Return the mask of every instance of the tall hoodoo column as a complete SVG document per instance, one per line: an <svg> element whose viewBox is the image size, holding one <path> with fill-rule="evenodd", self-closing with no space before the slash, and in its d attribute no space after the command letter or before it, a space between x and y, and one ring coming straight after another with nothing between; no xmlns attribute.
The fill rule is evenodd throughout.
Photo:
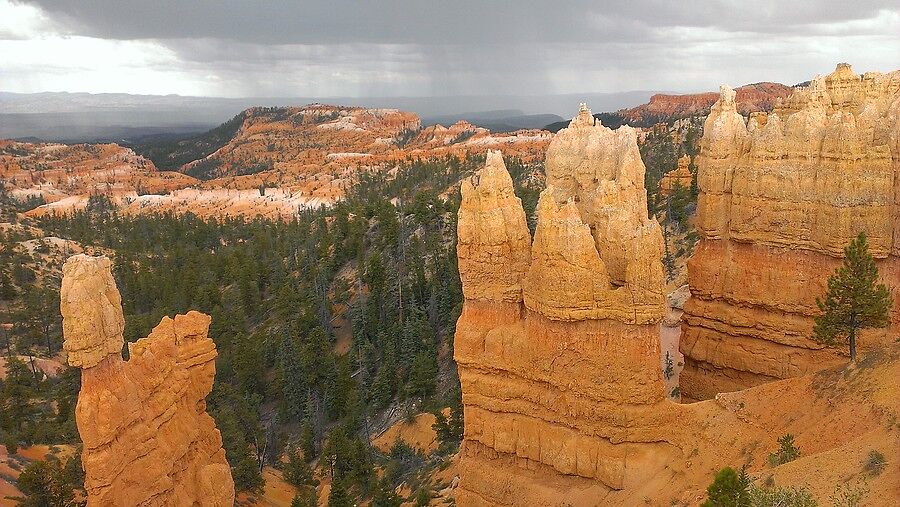
<svg viewBox="0 0 900 507"><path fill-rule="evenodd" d="M681 348L687 362L681 376L682 393L693 399L711 398L718 392L737 390L771 380L800 375L844 360L839 350L823 348L811 340L816 297L825 294L827 278L840 263L844 247L860 232L865 230L884 279L897 288L900 282L900 72L856 74L843 63L831 75L817 78L777 105L771 114L752 113L747 121L736 111L733 91L725 85L706 122L697 163L699 191L696 222L702 238L688 266L692 298L686 303ZM861 346L878 346L887 333L876 331L865 334ZM900 325L900 298L895 297L894 330Z"/></svg>
<svg viewBox="0 0 900 507"><path fill-rule="evenodd" d="M519 199L514 196L512 182L498 154L490 153L484 170L462 186L458 255L465 300L455 339L455 355L461 379L465 412L465 432L461 455L461 479L457 500L460 505L579 505L582 501L566 493L571 488L591 492L584 501L593 506L602 495L627 489L658 472L667 457L678 451L664 427L672 412L665 396L660 367L659 325L664 315L662 237L659 225L647 216L644 168L638 150L635 131L627 126L613 131L596 122L584 104L568 128L558 132L547 151L547 188L541 195L537 209L538 221L532 245Z"/></svg>
<svg viewBox="0 0 900 507"><path fill-rule="evenodd" d="M206 412L205 396L211 391L215 372L216 347L207 335L210 317L193 311L171 318L165 317L149 336L129 345L129 361L122 360L124 321L120 296L111 273L111 262L108 258L77 255L68 259L63 268L60 309L63 317L64 347L69 365L82 368L82 383L76 408L76 423L84 445L82 455L88 506L156 506L171 505L232 506L234 501L234 485L219 433L212 418Z"/></svg>
<svg viewBox="0 0 900 507"><path fill-rule="evenodd" d="M463 181L461 187L461 204L458 216L458 241L457 245L459 268L465 298L469 300L501 302L522 302L522 279L530 261L530 250L531 238L521 200L514 195L513 183L499 151L488 150L485 165L472 180Z"/></svg>

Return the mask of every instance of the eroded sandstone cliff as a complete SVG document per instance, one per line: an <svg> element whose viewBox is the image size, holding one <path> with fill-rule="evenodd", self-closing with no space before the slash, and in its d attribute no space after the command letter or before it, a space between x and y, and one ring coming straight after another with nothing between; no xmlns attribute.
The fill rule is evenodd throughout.
<svg viewBox="0 0 900 507"><path fill-rule="evenodd" d="M83 144L67 145L55 143L30 143L7 140L0 140L0 184L11 197L21 200L40 198L47 203L36 210L36 214L51 212L66 212L85 207L89 195L100 193L106 194L116 201L142 193L164 193L189 186L197 182L194 178L175 172L159 171L151 161L135 153L130 149L114 144Z"/></svg>
<svg viewBox="0 0 900 507"><path fill-rule="evenodd" d="M29 215L59 214L85 209L90 195L102 193L127 214L190 212L203 218L244 216L291 220L299 210L331 205L342 198L362 171L393 171L416 161L461 159L495 149L529 163L540 160L552 134L542 129L495 133L462 120L448 127L434 125L423 128L417 114L395 110L311 104L303 107L250 108L210 132L172 143L138 145L137 149L165 168L176 169L182 172L157 171L153 161L114 144L90 145L31 144L0 140L0 178L10 195L21 200L39 196L48 202L29 211Z"/></svg>
<svg viewBox="0 0 900 507"><path fill-rule="evenodd" d="M688 266L692 298L686 303L681 348L687 361L681 376L681 391L690 398L701 399L775 379L796 376L843 360L841 351L823 348L811 340L813 316L818 313L814 298L825 293L827 278L840 263L843 249L861 230L868 234L871 252L878 260L883 278L896 288L900 282L900 72L856 74L843 63L832 74L818 78L775 106L773 113L752 113L747 121L736 107L734 91L724 86L707 120L697 162L699 193L696 223L702 239ZM885 332L870 332L861 341L864 346L876 346L885 339ZM894 326L900 325L900 298L895 297Z"/></svg>
<svg viewBox="0 0 900 507"><path fill-rule="evenodd" d="M465 302L457 327L454 349L462 386L465 415L465 433L460 464L462 475L456 502L461 505L498 504L534 505L585 504L572 497L561 499L559 493L573 487L597 495L634 487L679 451L669 443L664 421L673 416L666 404L660 368L659 324L664 314L661 231L656 221L648 218L643 183L644 172L633 128L611 130L596 123L589 110L583 106L577 117L553 139L547 152L547 189L541 194L534 240L531 244L523 210L498 152L489 154L485 168L470 182L463 182L458 252Z"/></svg>
<svg viewBox="0 0 900 507"><path fill-rule="evenodd" d="M82 381L76 411L76 422L84 445L82 457L88 505L101 506L113 505L146 506L168 505L231 506L234 501L234 485L218 431L213 420L206 412L205 396L212 390L216 352L215 343L206 335L211 319L198 311L163 319L149 336L129 345L129 361L121 358L124 324L120 297L111 273L109 258L75 255L64 264L60 306L63 317L65 347L69 365L82 368Z"/></svg>
<svg viewBox="0 0 900 507"><path fill-rule="evenodd" d="M616 114L620 115L630 125L644 127L650 127L659 122L666 122L675 119L707 114L719 96L714 92L676 95L666 94L656 94L651 97L649 102L632 108L620 110ZM792 88L779 83L765 82L741 86L736 89L736 102L738 111L743 114L747 114L753 111L770 111L776 103L778 99L786 97L791 93Z"/></svg>
<svg viewBox="0 0 900 507"><path fill-rule="evenodd" d="M896 455L897 370L900 365L900 348L895 344L865 357L856 369L831 368L827 371L774 382L690 405L667 401L660 365L660 322L664 315L660 228L646 213L642 166L630 127L612 131L595 123L586 107L551 144L547 156L547 188L541 196L534 240L530 242L524 214L498 154L490 154L485 168L462 188L458 254L465 299L453 346L463 392L465 431L460 453L456 505L577 506L620 505L699 505L715 472L724 466L746 466L759 486L771 475L778 485L805 487L823 502L837 485L864 479L870 489L864 501L872 505L896 505L900 464L890 463L882 474L873 477L863 466L867 451ZM772 468L766 457L778 448L777 437L791 432L802 450L799 460ZM826 268L789 257L779 269L808 278ZM757 281L764 264L741 268L741 280ZM744 126L739 116L720 119L721 102L712 122ZM798 253L836 262L840 259L797 248ZM780 329L784 322L762 318L758 325ZM799 297L800 287L792 294L777 294L782 302ZM771 253L765 262L778 262L785 249ZM694 296L692 305L705 300Z"/></svg>

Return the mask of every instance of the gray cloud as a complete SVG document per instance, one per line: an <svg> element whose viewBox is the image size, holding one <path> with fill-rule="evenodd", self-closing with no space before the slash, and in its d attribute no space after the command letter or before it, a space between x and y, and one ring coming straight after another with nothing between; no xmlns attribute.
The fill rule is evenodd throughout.
<svg viewBox="0 0 900 507"><path fill-rule="evenodd" d="M349 0L301 1L191 0L124 1L110 0L36 0L29 2L66 21L73 33L116 39L147 39L212 38L266 44L384 43L428 45L539 42L585 42L603 40L621 40L621 36L642 37L658 27L702 27L733 31L752 31L764 33L796 33L821 24L873 18L880 9L898 11L897 3L891 0L819 1L788 2L776 0L746 2L693 0L675 2L666 0L634 0L623 2L520 0L496 1L470 0L387 0L371 1Z"/></svg>
<svg viewBox="0 0 900 507"><path fill-rule="evenodd" d="M687 91L713 89L720 81L735 84L776 79L791 84L831 70L838 61L851 61L860 70L894 70L900 65L900 5L895 0L740 1L662 1L632 0L623 2L520 0L509 1L443 0L321 0L317 1L159 0L37 0L22 2L38 7L53 23L58 34L122 41L151 41L175 54L177 71L192 76L210 95L277 95L332 96L494 94L540 94L591 91L611 92L640 89Z"/></svg>

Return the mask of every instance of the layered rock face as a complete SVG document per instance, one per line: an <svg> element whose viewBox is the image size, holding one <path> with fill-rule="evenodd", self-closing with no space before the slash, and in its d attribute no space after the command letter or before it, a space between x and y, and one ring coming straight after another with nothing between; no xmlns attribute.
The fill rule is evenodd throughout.
<svg viewBox="0 0 900 507"><path fill-rule="evenodd" d="M75 209L83 209L90 194L103 193L114 199L145 193L162 193L183 188L196 183L196 179L176 172L158 171L153 162L136 154L130 149L114 144L86 144L66 145L54 143L28 143L0 139L0 183L12 197L22 200L39 197L49 203L36 209L36 214L51 212L70 212Z"/></svg>
<svg viewBox="0 0 900 507"><path fill-rule="evenodd" d="M828 276L840 265L843 249L859 232L865 231L884 280L895 287L900 286L900 72L856 74L844 63L830 75L818 78L777 105L771 114L752 113L747 121L736 107L734 91L724 86L706 122L697 165L699 191L697 223L702 239L688 266L692 298L686 303L681 348L687 362L681 376L681 391L690 398L701 399L775 379L800 375L842 361L842 351L823 348L811 340L813 318L818 312L814 299L826 292ZM861 339L862 346L877 346L886 333L870 332ZM900 326L900 299L895 294L894 327Z"/></svg>
<svg viewBox="0 0 900 507"><path fill-rule="evenodd" d="M145 146L141 149L161 166L187 173L159 171L152 161L116 145L85 145L33 144L0 140L0 181L14 198L41 197L47 202L27 212L33 216L67 213L85 209L90 195L102 193L125 213L192 213L204 218L222 218L238 216L292 220L301 209L329 206L342 199L361 171L391 171L404 164L429 159L463 158L495 149L526 162L540 161L552 134L542 129L495 133L462 120L448 127L434 125L422 128L418 115L393 109L372 109L312 104L302 107L250 108L214 130L177 143L168 150Z"/></svg>
<svg viewBox="0 0 900 507"><path fill-rule="evenodd" d="M234 501L234 485L219 433L212 418L206 412L205 396L211 391L215 372L216 345L206 336L211 318L198 312L163 319L149 336L129 345L129 361L121 358L124 323L120 297L111 273L109 258L75 255L64 264L61 297L65 347L70 365L82 368L82 383L76 408L76 422L84 445L82 457L88 505L179 506L232 506Z"/></svg>
<svg viewBox="0 0 900 507"><path fill-rule="evenodd" d="M466 122L459 122L449 127L435 125L424 129L417 114L391 109L377 109L311 104L303 107L251 108L242 113L242 123L230 140L204 158L187 163L180 168L189 174L198 174L202 179L215 178L233 188L252 189L267 181L277 181L280 186L300 186L307 182L310 175L319 174L331 180L341 180L359 168L381 167L412 159L485 152L488 148L498 148L526 159L542 152L549 140L549 132L526 130L505 134L496 134Z"/></svg>
<svg viewBox="0 0 900 507"><path fill-rule="evenodd" d="M649 127L659 122L669 121L673 119L707 114L717 98L717 94L713 92L677 95L663 94L654 94L648 103L633 108L621 110L617 112L631 125ZM747 114L752 111L770 111L779 99L790 95L792 88L778 83L764 82L742 86L736 89L736 101L738 111L743 114Z"/></svg>
<svg viewBox="0 0 900 507"><path fill-rule="evenodd" d="M583 106L577 117L549 145L546 162L547 188L539 198L537 227L532 244L523 209L499 153L489 153L485 168L470 182L463 182L458 228L458 256L465 301L457 327L454 350L462 385L465 429L457 503L461 505L595 505L600 495L631 488L660 470L676 451L664 426L673 414L667 410L660 367L659 324L664 315L661 229L655 220L647 218L644 173L633 128L624 127L614 131L595 123L590 111Z"/></svg>

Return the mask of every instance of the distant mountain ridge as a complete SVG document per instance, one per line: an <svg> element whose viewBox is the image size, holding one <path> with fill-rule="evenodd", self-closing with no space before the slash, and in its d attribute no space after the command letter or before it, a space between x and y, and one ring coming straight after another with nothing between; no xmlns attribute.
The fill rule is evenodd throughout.
<svg viewBox="0 0 900 507"><path fill-rule="evenodd" d="M526 114L520 110L494 110L496 111L470 112L457 114L426 117L422 117L422 124L426 126L437 125L450 125L461 121L465 121L494 132L509 132L517 130L541 128L548 124L565 120L561 116L554 114Z"/></svg>
<svg viewBox="0 0 900 507"><path fill-rule="evenodd" d="M448 126L437 124L424 126L417 114L390 108L370 108L316 104L299 107L256 107L247 109L221 125L206 132L183 137L161 136L126 145L152 161L159 169L179 171L202 180L226 177L248 177L252 175L300 175L329 170L340 171L349 166L376 166L412 158L431 158L452 154L480 153L490 148L531 158L537 156L550 137L548 132L532 129L496 132L464 120L459 120ZM527 117L506 117L507 110L492 113L497 120L486 121L535 122Z"/></svg>
<svg viewBox="0 0 900 507"><path fill-rule="evenodd" d="M139 95L112 93L93 94L85 93L49 92L26 94L0 91L0 139L17 139L28 138L56 142L118 142L134 143L171 134L200 133L217 126L248 108L259 106L293 107L317 102L369 108L394 108L415 113L424 119L424 124L440 123L447 126L461 119L496 132L539 127L560 120L551 116L543 118L539 115L557 115L563 118L573 115L579 102L587 101L597 110L609 111L645 103L656 91L638 91L607 93L556 94L536 96L497 95L410 97L255 97L235 98Z"/></svg>
<svg viewBox="0 0 900 507"><path fill-rule="evenodd" d="M624 124L636 127L650 127L658 123L698 115L706 115L719 96L718 91L690 94L654 94L647 103L634 107L607 113L594 114L605 125L614 128ZM747 114L753 111L771 111L778 99L789 96L794 87L772 82L762 82L745 85L735 89L737 108L740 113ZM568 121L545 125L545 129L555 132L568 125Z"/></svg>

